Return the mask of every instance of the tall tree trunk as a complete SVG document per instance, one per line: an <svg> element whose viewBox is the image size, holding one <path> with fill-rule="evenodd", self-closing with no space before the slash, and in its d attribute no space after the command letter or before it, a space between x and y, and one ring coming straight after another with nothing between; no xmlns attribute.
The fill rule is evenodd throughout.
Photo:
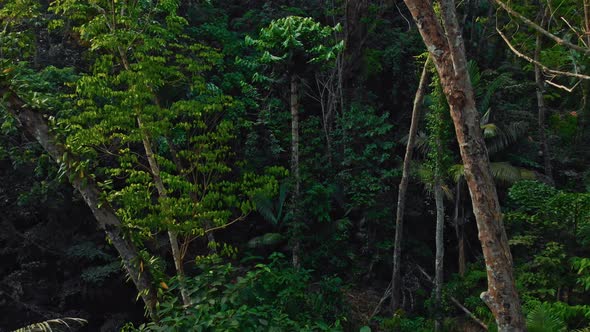
<svg viewBox="0 0 590 332"><path fill-rule="evenodd" d="M442 295L444 260L444 212L443 192L440 177L440 175L436 175L435 188L434 186L435 193L436 215L436 225L435 240L436 244L435 265L435 277L434 281L435 291L435 331L439 332L442 331L442 321L443 317L442 312Z"/></svg>
<svg viewBox="0 0 590 332"><path fill-rule="evenodd" d="M467 68L467 64L463 40L457 23L455 4L453 0L441 0L441 15L444 28L440 25L431 1L427 0L404 0L410 11L436 67L449 105L465 170L465 178L468 185L478 228L478 234L482 247L488 279L488 289L479 296L490 309L495 318L499 331L527 331L514 279L511 254L502 218L499 201L491 172L488 154L479 123L479 117Z"/></svg>
<svg viewBox="0 0 590 332"><path fill-rule="evenodd" d="M292 260L293 266L298 270L300 266L301 236L301 227L302 229L300 210L300 189L301 185L299 163L299 114L298 110L299 106L298 95L298 83L296 75L292 74L290 78L290 100L291 122L291 171L294 183L294 189L292 199L293 220L292 249Z"/></svg>
<svg viewBox="0 0 590 332"><path fill-rule="evenodd" d="M417 90L414 99L411 121L406 148L402 170L402 176L398 190L398 197L396 213L394 248L393 256L392 289L392 293L391 308L393 313L400 307L401 287L401 247L403 231L403 222L406 198L406 193L409 182L410 165L412 158L416 135L420 118L420 110L422 106L425 92L428 85L429 75L430 72L428 68L431 61L429 57L424 65Z"/></svg>
<svg viewBox="0 0 590 332"><path fill-rule="evenodd" d="M535 79L536 85L536 92L538 111L538 129L540 149L544 162L544 170L545 174L553 184L552 168L546 134L545 115L546 109L543 95L545 91L545 85L541 68L538 64L534 64ZM537 32L536 35L536 40L534 56L534 60L540 63L540 58L542 39L541 33ZM545 27L546 16L545 9L541 7L540 12L542 19L541 27Z"/></svg>
<svg viewBox="0 0 590 332"><path fill-rule="evenodd" d="M151 272L143 267L137 249L131 241L123 236L121 222L109 204L101 200L101 192L91 178L82 178L77 174L71 173L68 168L69 177L73 186L81 195L91 210L97 222L100 229L104 230L108 238L121 257L124 266L136 287L152 320L157 320L156 310L157 294ZM24 131L34 137L43 148L56 162L60 163L66 150L56 142L42 115L26 107L24 102L8 89L2 88L0 92L0 97L7 97L7 109L19 122Z"/></svg>
<svg viewBox="0 0 590 332"><path fill-rule="evenodd" d="M145 129L142 120L138 114L137 119L138 126L141 132L142 141L146 155L157 191L161 200L161 204L167 204L165 201L167 197L167 191L161 178L160 169L153 151L149 136ZM178 245L178 236L176 232L168 229L168 235L175 267L179 283L181 295L184 305L191 305L190 297L184 283L184 277L183 258ZM164 208L168 208L165 205Z"/></svg>

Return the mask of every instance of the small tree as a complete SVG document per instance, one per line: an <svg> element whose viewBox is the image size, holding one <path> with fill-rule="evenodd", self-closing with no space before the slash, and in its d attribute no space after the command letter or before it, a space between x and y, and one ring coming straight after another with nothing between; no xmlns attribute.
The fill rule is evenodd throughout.
<svg viewBox="0 0 590 332"><path fill-rule="evenodd" d="M259 63L263 65L263 69L267 74L260 72L255 73L253 79L259 82L281 83L288 79L289 85L289 101L291 116L291 172L293 180L292 202L291 207L293 218L291 231L292 243L293 265L298 268L300 264L300 239L302 228L300 205L301 184L299 155L299 141L299 87L302 74L307 71L332 63L335 59L337 54L343 47L343 41L339 42L333 39L334 33L340 30L340 24L333 27L324 26L310 18L291 16L272 21L268 27L261 29L258 40L246 37L246 44L253 46L262 53L258 59Z"/></svg>

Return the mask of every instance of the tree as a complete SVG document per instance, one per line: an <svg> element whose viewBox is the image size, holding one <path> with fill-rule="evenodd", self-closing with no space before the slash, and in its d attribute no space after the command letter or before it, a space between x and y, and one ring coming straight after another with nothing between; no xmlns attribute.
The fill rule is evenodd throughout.
<svg viewBox="0 0 590 332"><path fill-rule="evenodd" d="M122 224L115 212L109 205L104 203L101 198L103 194L92 179L84 177L83 173L76 169L76 160L67 159L67 151L56 140L45 121L42 114L29 109L24 101L6 87L1 87L0 94L5 101L6 110L18 119L24 131L35 138L52 159L59 163L75 189L79 192L93 213L100 228L104 230L107 236L119 254L127 271L137 288L138 292L141 296L152 319L157 320L156 310L157 296L151 272L143 267L143 262L136 247L128 238L124 237Z"/></svg>
<svg viewBox="0 0 590 332"><path fill-rule="evenodd" d="M427 122L429 151L427 156L426 165L429 174L427 182L433 188L435 201L436 211L435 244L436 248L435 259L434 298L435 331L442 331L442 322L443 318L442 311L442 291L444 279L444 227L445 213L443 188L445 179L448 173L450 162L450 152L447 145L451 136L450 120L448 116L448 105L445 100L439 78L436 76L431 85L432 87L430 111L427 115Z"/></svg>
<svg viewBox="0 0 590 332"><path fill-rule="evenodd" d="M463 41L458 23L454 0L441 0L441 9L442 27L439 22L432 3L426 0L404 0L408 7L437 69L450 109L465 169L465 176L470 192L487 270L488 290L480 295L492 312L496 320L499 331L522 331L526 329L514 280L511 256L496 190L492 176L487 151L481 130L473 92L467 69L467 63Z"/></svg>
<svg viewBox="0 0 590 332"><path fill-rule="evenodd" d="M273 67L273 75L280 80L288 79L289 85L289 107L291 115L291 175L293 180L292 201L292 235L291 239L293 264L296 268L300 266L300 237L302 232L301 187L300 162L299 110L300 86L301 75L307 70L311 70L313 65L322 66L334 61L338 52L343 48L343 42L331 42L334 32L339 31L340 26L330 27L324 26L308 17L290 16L272 21L268 27L261 29L258 39L246 38L246 44L253 46L263 53L258 60L262 64ZM255 73L254 81L262 81L271 82L269 78L260 73Z"/></svg>
<svg viewBox="0 0 590 332"><path fill-rule="evenodd" d="M430 62L430 56L424 65L418 87L414 99L411 121L402 169L402 177L399 185L397 206L396 211L395 231L392 280L391 279L392 289L392 296L391 307L393 312L399 308L401 285L401 247L403 232L403 222L406 199L406 193L409 182L410 172L410 168L414 147L416 137L419 125L420 111L428 84L429 75L430 71L428 67Z"/></svg>

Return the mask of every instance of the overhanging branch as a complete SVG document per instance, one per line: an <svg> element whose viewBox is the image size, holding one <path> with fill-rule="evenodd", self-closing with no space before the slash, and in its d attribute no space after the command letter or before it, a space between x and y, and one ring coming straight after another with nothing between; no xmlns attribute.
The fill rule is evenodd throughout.
<svg viewBox="0 0 590 332"><path fill-rule="evenodd" d="M526 55L517 50L510 42L508 39L500 29L496 27L497 31L501 37L514 54L521 58L522 58L531 63L539 66L544 72L555 75L572 77L582 79L590 80L590 76L582 74L575 73L551 69L541 63Z"/></svg>
<svg viewBox="0 0 590 332"><path fill-rule="evenodd" d="M581 52L584 54L590 54L590 48L586 48L576 45L561 38L544 29L540 26L535 23L516 11L500 0L492 0L510 14L518 18L531 28L545 36L551 39L560 45L562 45L574 50Z"/></svg>

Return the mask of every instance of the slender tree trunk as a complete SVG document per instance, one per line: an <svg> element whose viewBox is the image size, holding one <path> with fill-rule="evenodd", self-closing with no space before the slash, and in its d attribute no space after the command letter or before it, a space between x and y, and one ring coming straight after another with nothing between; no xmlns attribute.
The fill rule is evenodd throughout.
<svg viewBox="0 0 590 332"><path fill-rule="evenodd" d="M462 179L459 179L456 186L454 215L453 221L458 244L458 270L460 276L463 277L465 273L466 267L465 251L464 238L464 230L463 226L464 216L461 198L462 183Z"/></svg>
<svg viewBox="0 0 590 332"><path fill-rule="evenodd" d="M527 331L514 279L511 254L502 218L499 201L491 172L488 154L479 123L479 117L468 72L463 39L460 32L456 16L455 4L453 0L441 0L441 15L444 28L440 25L431 1L427 0L404 0L410 11L436 67L449 105L465 170L465 178L469 189L478 228L478 234L482 247L488 279L488 289L480 296L494 315L499 331L503 332L514 331Z"/></svg>
<svg viewBox="0 0 590 332"><path fill-rule="evenodd" d="M68 171L72 185L81 195L95 217L99 227L104 231L123 261L124 266L136 287L142 299L151 318L157 320L156 310L157 294L151 272L143 267L137 249L131 241L123 236L121 222L109 204L101 199L101 192L91 178L82 178L77 174ZM61 163L65 150L62 146L57 143L42 115L24 106L24 102L6 88L1 88L0 97L7 97L7 109L18 121L26 133L34 137L43 148L56 162Z"/></svg>
<svg viewBox="0 0 590 332"><path fill-rule="evenodd" d="M141 132L142 141L146 155L154 181L157 190L162 204L166 205L167 191L161 178L159 165L155 157L149 137L139 116L137 116L137 120L138 126ZM181 295L184 305L190 305L191 301L185 286L184 283L184 272L182 258L178 243L178 236L176 232L168 229L168 236L171 247L174 264L179 282L179 286L181 293Z"/></svg>
<svg viewBox="0 0 590 332"><path fill-rule="evenodd" d="M435 288L435 331L439 332L442 331L442 321L443 317L442 312L442 289L443 283L444 253L444 212L443 192L439 175L436 175L437 179L435 182L435 187L436 219L436 237L435 241L436 243L435 266L435 278L434 282Z"/></svg>
<svg viewBox="0 0 590 332"><path fill-rule="evenodd" d="M178 153L172 142L168 141L169 145L170 151L173 161L179 172L185 171L186 169L182 164L178 157ZM212 255L217 253L216 242L213 232L206 232L207 239L207 243L215 245L210 245ZM198 197L197 193L193 191L189 194L192 201L194 202L198 202ZM212 228L212 226L209 220L205 220L204 223L205 230Z"/></svg>
<svg viewBox="0 0 590 332"><path fill-rule="evenodd" d="M400 308L401 287L401 247L403 231L403 222L407 188L409 183L410 163L412 159L413 152L420 116L420 110L422 106L424 95L428 85L429 75L430 72L428 68L431 61L429 57L424 65L421 76L418 88L415 95L414 100L411 121L402 170L402 176L398 190L398 197L396 213L394 248L393 257L392 288L392 296L391 307L393 313Z"/></svg>
<svg viewBox="0 0 590 332"><path fill-rule="evenodd" d="M138 114L136 118L141 134L143 145L157 190L160 198L165 200L167 193L161 178L159 166L155 158L149 137ZM168 230L168 235L174 263L179 281L179 287L181 291L181 296L185 305L190 305L190 299L184 285L184 274L182 262L182 256L179 247L177 234L173 231ZM125 70L129 71L130 67L129 62L125 53L122 48L118 47L120 58L123 66Z"/></svg>
<svg viewBox="0 0 590 332"><path fill-rule="evenodd" d="M301 236L301 227L302 229L300 210L300 190L301 185L299 163L299 118L298 83L296 75L292 74L290 78L290 100L291 122L291 171L294 182L294 189L292 199L293 218L292 251L292 260L293 266L298 270L300 266Z"/></svg>
<svg viewBox="0 0 590 332"><path fill-rule="evenodd" d="M590 117L590 80L585 80L582 84L581 88L582 90L582 104L581 111L578 117L578 137L580 141L584 139L587 123ZM586 38L586 46L590 48L590 0L584 0L584 31Z"/></svg>
<svg viewBox="0 0 590 332"><path fill-rule="evenodd" d="M553 183L552 169L547 140L546 135L545 115L546 109L543 95L545 91L545 85L541 67L535 63L534 67L536 87L536 92L538 111L538 124L539 140L541 152L544 162L544 170L545 174L551 181ZM534 56L535 61L540 62L540 58L542 39L541 33L537 32L536 35L536 40ZM541 8L540 11L540 15L542 15L542 20L541 27L545 27L546 14L544 13L545 9Z"/></svg>

